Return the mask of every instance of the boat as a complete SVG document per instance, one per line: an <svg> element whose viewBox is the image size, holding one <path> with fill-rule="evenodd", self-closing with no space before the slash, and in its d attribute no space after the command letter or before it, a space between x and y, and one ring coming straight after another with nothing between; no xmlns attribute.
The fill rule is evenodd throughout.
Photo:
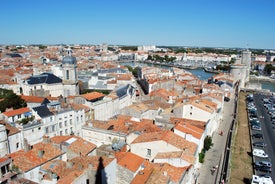
<svg viewBox="0 0 275 184"><path fill-rule="evenodd" d="M221 73L219 71L214 69L211 67L205 67L202 69L206 72L211 73L217 73L215 74Z"/></svg>

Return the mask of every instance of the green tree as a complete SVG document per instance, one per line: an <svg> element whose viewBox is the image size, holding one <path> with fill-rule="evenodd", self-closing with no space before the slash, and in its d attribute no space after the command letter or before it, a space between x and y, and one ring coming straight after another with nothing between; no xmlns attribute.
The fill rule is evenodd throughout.
<svg viewBox="0 0 275 184"><path fill-rule="evenodd" d="M207 151L213 146L212 139L211 137L207 136L204 140L204 148L202 148L206 151Z"/></svg>
<svg viewBox="0 0 275 184"><path fill-rule="evenodd" d="M10 90L2 89L0 89L0 98L4 99L1 101L0 102L0 111L4 113L7 108L19 109L18 108L26 107L27 105L25 101L26 100L21 99L20 96L17 95Z"/></svg>
<svg viewBox="0 0 275 184"><path fill-rule="evenodd" d="M236 58L231 58L230 62L228 63L230 64L234 64L236 62Z"/></svg>
<svg viewBox="0 0 275 184"><path fill-rule="evenodd" d="M205 152L203 151L199 153L199 162L202 163L204 162L205 154Z"/></svg>
<svg viewBox="0 0 275 184"><path fill-rule="evenodd" d="M48 47L44 45L39 45L39 47L38 45L39 49L43 50L44 49Z"/></svg>
<svg viewBox="0 0 275 184"><path fill-rule="evenodd" d="M264 72L269 75L270 75L272 70L274 70L273 66L271 65L273 64L266 64L264 68Z"/></svg>
<svg viewBox="0 0 275 184"><path fill-rule="evenodd" d="M152 62L153 58L151 55L150 55L149 54L147 60L151 60Z"/></svg>

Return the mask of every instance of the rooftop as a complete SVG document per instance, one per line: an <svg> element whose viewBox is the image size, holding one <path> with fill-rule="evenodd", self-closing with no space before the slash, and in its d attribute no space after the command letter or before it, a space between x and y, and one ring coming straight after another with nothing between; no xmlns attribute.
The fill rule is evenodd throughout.
<svg viewBox="0 0 275 184"><path fill-rule="evenodd" d="M21 108L9 111L3 112L4 115L8 117L10 117L26 113L32 111L27 107L23 107L25 108Z"/></svg>

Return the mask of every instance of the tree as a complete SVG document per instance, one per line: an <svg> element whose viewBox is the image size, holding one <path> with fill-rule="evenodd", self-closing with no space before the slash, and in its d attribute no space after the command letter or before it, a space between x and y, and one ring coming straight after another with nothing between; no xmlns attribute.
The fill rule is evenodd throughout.
<svg viewBox="0 0 275 184"><path fill-rule="evenodd" d="M273 66L271 65L273 64L266 64L264 68L264 72L269 75L270 75L272 70L274 70Z"/></svg>
<svg viewBox="0 0 275 184"><path fill-rule="evenodd" d="M153 58L151 55L150 55L149 54L147 60L151 60L152 62Z"/></svg>
<svg viewBox="0 0 275 184"><path fill-rule="evenodd" d="M211 137L207 136L204 141L204 148L202 148L206 151L207 151L213 146L212 139Z"/></svg>
<svg viewBox="0 0 275 184"><path fill-rule="evenodd" d="M230 62L228 63L230 64L234 64L236 62L236 58L231 58Z"/></svg>
<svg viewBox="0 0 275 184"><path fill-rule="evenodd" d="M21 97L17 95L10 90L2 89L0 89L0 98L4 99L1 101L0 102L0 111L3 112L8 108L18 109L27 106L26 101L20 98Z"/></svg>

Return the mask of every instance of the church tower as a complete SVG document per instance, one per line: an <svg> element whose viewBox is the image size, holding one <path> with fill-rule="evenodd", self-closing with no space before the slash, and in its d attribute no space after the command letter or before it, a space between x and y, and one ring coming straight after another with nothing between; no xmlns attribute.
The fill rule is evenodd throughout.
<svg viewBox="0 0 275 184"><path fill-rule="evenodd" d="M79 93L78 79L77 70L77 62L76 58L72 56L72 52L71 49L68 49L67 52L67 56L64 57L62 61L62 67L63 79L64 93L64 97L66 97L72 95L78 95Z"/></svg>

